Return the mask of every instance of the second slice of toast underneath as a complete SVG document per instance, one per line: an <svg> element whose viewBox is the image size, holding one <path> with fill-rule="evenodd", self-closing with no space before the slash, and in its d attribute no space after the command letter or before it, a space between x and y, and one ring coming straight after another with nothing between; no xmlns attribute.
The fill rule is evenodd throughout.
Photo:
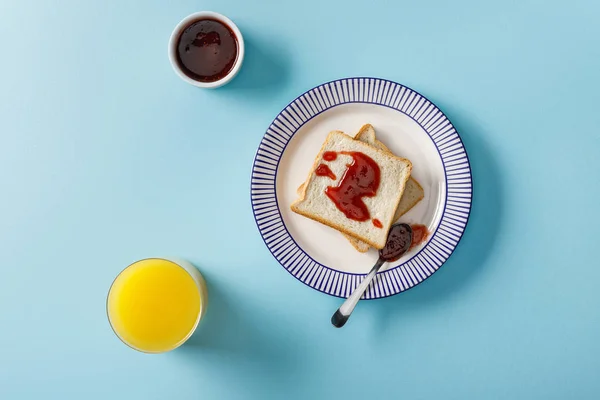
<svg viewBox="0 0 600 400"><path fill-rule="evenodd" d="M397 207L393 221L395 222L399 220L401 216L405 214L424 198L424 190L417 180L412 177L410 177L406 183L405 189L401 199ZM372 125L367 124L362 127L354 138L355 140L359 140L391 154L392 153L381 141L377 140L375 131ZM363 253L368 251L370 247L367 243L358 240L351 236L344 234L355 249L360 252Z"/></svg>

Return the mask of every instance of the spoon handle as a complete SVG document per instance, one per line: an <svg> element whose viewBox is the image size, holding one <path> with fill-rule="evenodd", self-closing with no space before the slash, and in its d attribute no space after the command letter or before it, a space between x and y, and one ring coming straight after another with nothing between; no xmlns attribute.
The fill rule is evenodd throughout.
<svg viewBox="0 0 600 400"><path fill-rule="evenodd" d="M335 327L340 328L344 326L358 302L369 285L381 267L386 262L380 257L366 277L361 282L358 286L345 301L337 311L332 315L331 322Z"/></svg>

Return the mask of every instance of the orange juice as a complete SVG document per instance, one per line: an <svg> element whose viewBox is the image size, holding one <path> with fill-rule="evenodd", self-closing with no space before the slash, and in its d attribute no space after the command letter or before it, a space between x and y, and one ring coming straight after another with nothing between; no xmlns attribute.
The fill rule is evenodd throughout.
<svg viewBox="0 0 600 400"><path fill-rule="evenodd" d="M110 323L114 331L123 342L136 350L152 353L158 353L172 350L185 342L194 331L203 313L206 304L206 288L200 272L189 263L156 258L141 260L131 265L121 272L111 286L107 301L107 311Z"/></svg>

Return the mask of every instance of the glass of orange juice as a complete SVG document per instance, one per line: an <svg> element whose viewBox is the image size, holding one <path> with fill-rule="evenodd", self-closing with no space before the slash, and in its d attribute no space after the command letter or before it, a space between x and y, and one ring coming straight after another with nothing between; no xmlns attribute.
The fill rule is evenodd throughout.
<svg viewBox="0 0 600 400"><path fill-rule="evenodd" d="M180 346L193 334L205 311L207 304L207 291L205 282L199 271L188 261L157 258L150 258L135 262L123 270L116 278L110 288L107 299L107 312L109 321L114 332L125 344L138 351L149 353L160 353L172 350Z"/></svg>

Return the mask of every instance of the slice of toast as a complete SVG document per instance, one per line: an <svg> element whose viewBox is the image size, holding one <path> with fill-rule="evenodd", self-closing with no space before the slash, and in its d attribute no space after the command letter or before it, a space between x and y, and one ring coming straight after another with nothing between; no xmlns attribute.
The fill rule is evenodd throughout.
<svg viewBox="0 0 600 400"><path fill-rule="evenodd" d="M410 177L406 184L405 190L399 203L394 218L394 222L415 206L418 202L424 198L424 190L417 180L411 177ZM359 140L389 153L391 152L382 142L376 139L375 131L372 125L366 124L361 127L361 128L354 138L355 140ZM356 250L362 253L367 252L371 245L356 239L349 235L345 234L344 235ZM301 195L304 185L303 183L298 189L298 195Z"/></svg>
<svg viewBox="0 0 600 400"><path fill-rule="evenodd" d="M410 176L412 165L410 161L379 149L363 142L354 139L340 131L332 131L327 137L319 153L316 158L310 173L306 181L300 198L291 205L292 211L327 225L379 249L384 247L390 227L393 222L396 209L405 189L406 183ZM380 171L380 183L376 193L373 197L361 197L371 217L365 221L358 221L348 218L325 193L328 186L337 186L349 165L352 161L352 157L340 152L357 152L362 153L377 163ZM322 164L327 165L335 177L333 180L327 176L316 176L316 168ZM323 161L323 154L328 151L339 153L335 161ZM375 226L375 219L379 220L381 227Z"/></svg>

